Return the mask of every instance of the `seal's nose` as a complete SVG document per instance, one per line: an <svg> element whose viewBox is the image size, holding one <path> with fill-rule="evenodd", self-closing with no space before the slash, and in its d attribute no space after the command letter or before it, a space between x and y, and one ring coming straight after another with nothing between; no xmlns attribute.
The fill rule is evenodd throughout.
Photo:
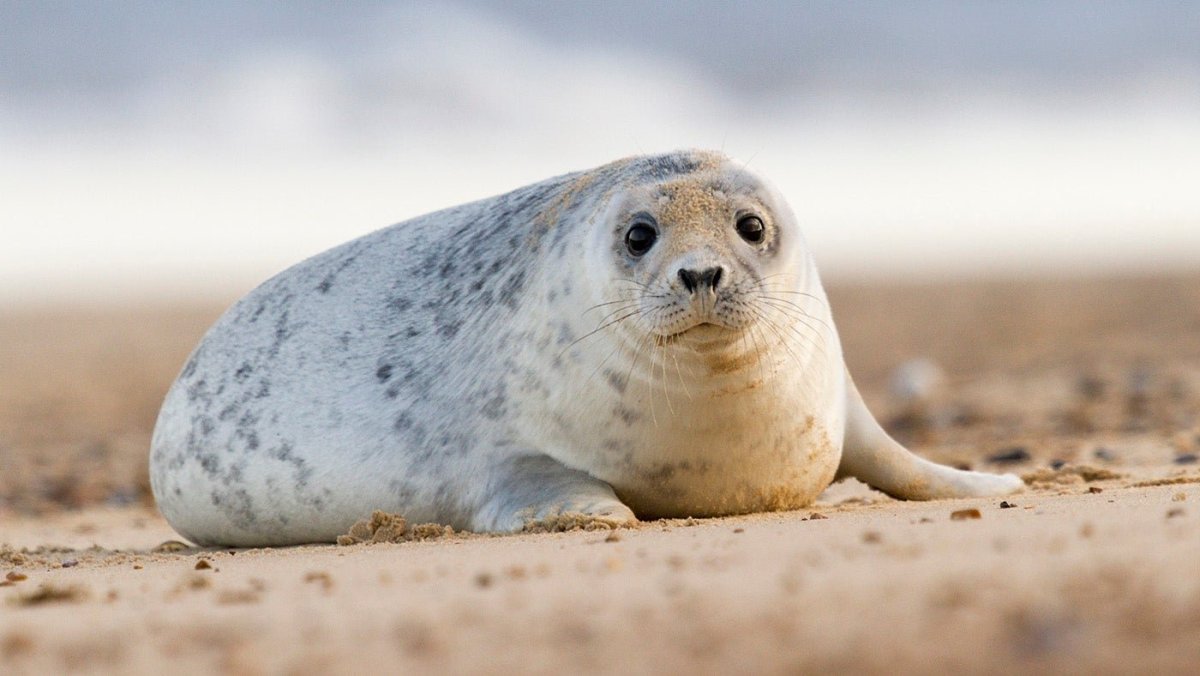
<svg viewBox="0 0 1200 676"><path fill-rule="evenodd" d="M699 271L686 269L679 269L678 275L686 289L693 294L702 289L710 290L715 292L720 282L723 271L721 267L714 267Z"/></svg>

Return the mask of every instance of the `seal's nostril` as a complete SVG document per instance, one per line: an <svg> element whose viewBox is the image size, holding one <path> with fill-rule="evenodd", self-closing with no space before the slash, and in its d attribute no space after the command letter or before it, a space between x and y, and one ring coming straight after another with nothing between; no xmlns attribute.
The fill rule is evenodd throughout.
<svg viewBox="0 0 1200 676"><path fill-rule="evenodd" d="M693 271L685 269L679 269L678 275L687 291L691 293L694 293L700 280L700 275Z"/></svg>
<svg viewBox="0 0 1200 676"><path fill-rule="evenodd" d="M702 275L702 283L707 280L709 288L714 290L718 288L722 275L723 269L719 267L707 269Z"/></svg>

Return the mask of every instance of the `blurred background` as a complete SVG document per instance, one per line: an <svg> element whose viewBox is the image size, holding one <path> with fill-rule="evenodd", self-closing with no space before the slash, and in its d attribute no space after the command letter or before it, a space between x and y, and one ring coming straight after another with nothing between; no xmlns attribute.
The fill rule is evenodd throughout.
<svg viewBox="0 0 1200 676"><path fill-rule="evenodd" d="M13 2L0 6L0 305L236 296L285 266L339 242L412 216L631 154L691 147L722 149L773 180L789 198L828 278L856 279L1188 270L1200 261L1200 2L977 2L904 0L893 2L563 2L464 0L423 3L370 2Z"/></svg>

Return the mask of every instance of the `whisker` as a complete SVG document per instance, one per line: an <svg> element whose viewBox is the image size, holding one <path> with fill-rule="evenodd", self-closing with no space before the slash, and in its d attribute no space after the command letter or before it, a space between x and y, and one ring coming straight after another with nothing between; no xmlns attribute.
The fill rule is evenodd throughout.
<svg viewBox="0 0 1200 676"><path fill-rule="evenodd" d="M596 334L605 329L615 325L631 317L637 316L644 311L640 309L636 309L614 320L603 323L595 329L587 333L573 341L559 352L555 359L560 358L569 350L580 342Z"/></svg>

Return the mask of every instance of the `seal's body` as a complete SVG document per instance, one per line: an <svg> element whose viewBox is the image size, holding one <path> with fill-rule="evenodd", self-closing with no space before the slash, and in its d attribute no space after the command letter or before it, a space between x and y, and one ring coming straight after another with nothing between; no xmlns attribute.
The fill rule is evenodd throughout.
<svg viewBox="0 0 1200 676"><path fill-rule="evenodd" d="M839 475L853 475L894 496L917 499L1009 493L1021 487L1017 478L958 471L921 460L890 440L867 411L844 367L840 345L812 259L785 202L764 182L718 154L683 152L621 161L395 225L306 260L268 281L233 306L203 338L166 398L152 441L151 480L161 512L180 533L202 544L269 545L332 540L375 508L475 531L517 531L528 522L574 512L614 524L658 516L709 516L802 507Z"/></svg>

